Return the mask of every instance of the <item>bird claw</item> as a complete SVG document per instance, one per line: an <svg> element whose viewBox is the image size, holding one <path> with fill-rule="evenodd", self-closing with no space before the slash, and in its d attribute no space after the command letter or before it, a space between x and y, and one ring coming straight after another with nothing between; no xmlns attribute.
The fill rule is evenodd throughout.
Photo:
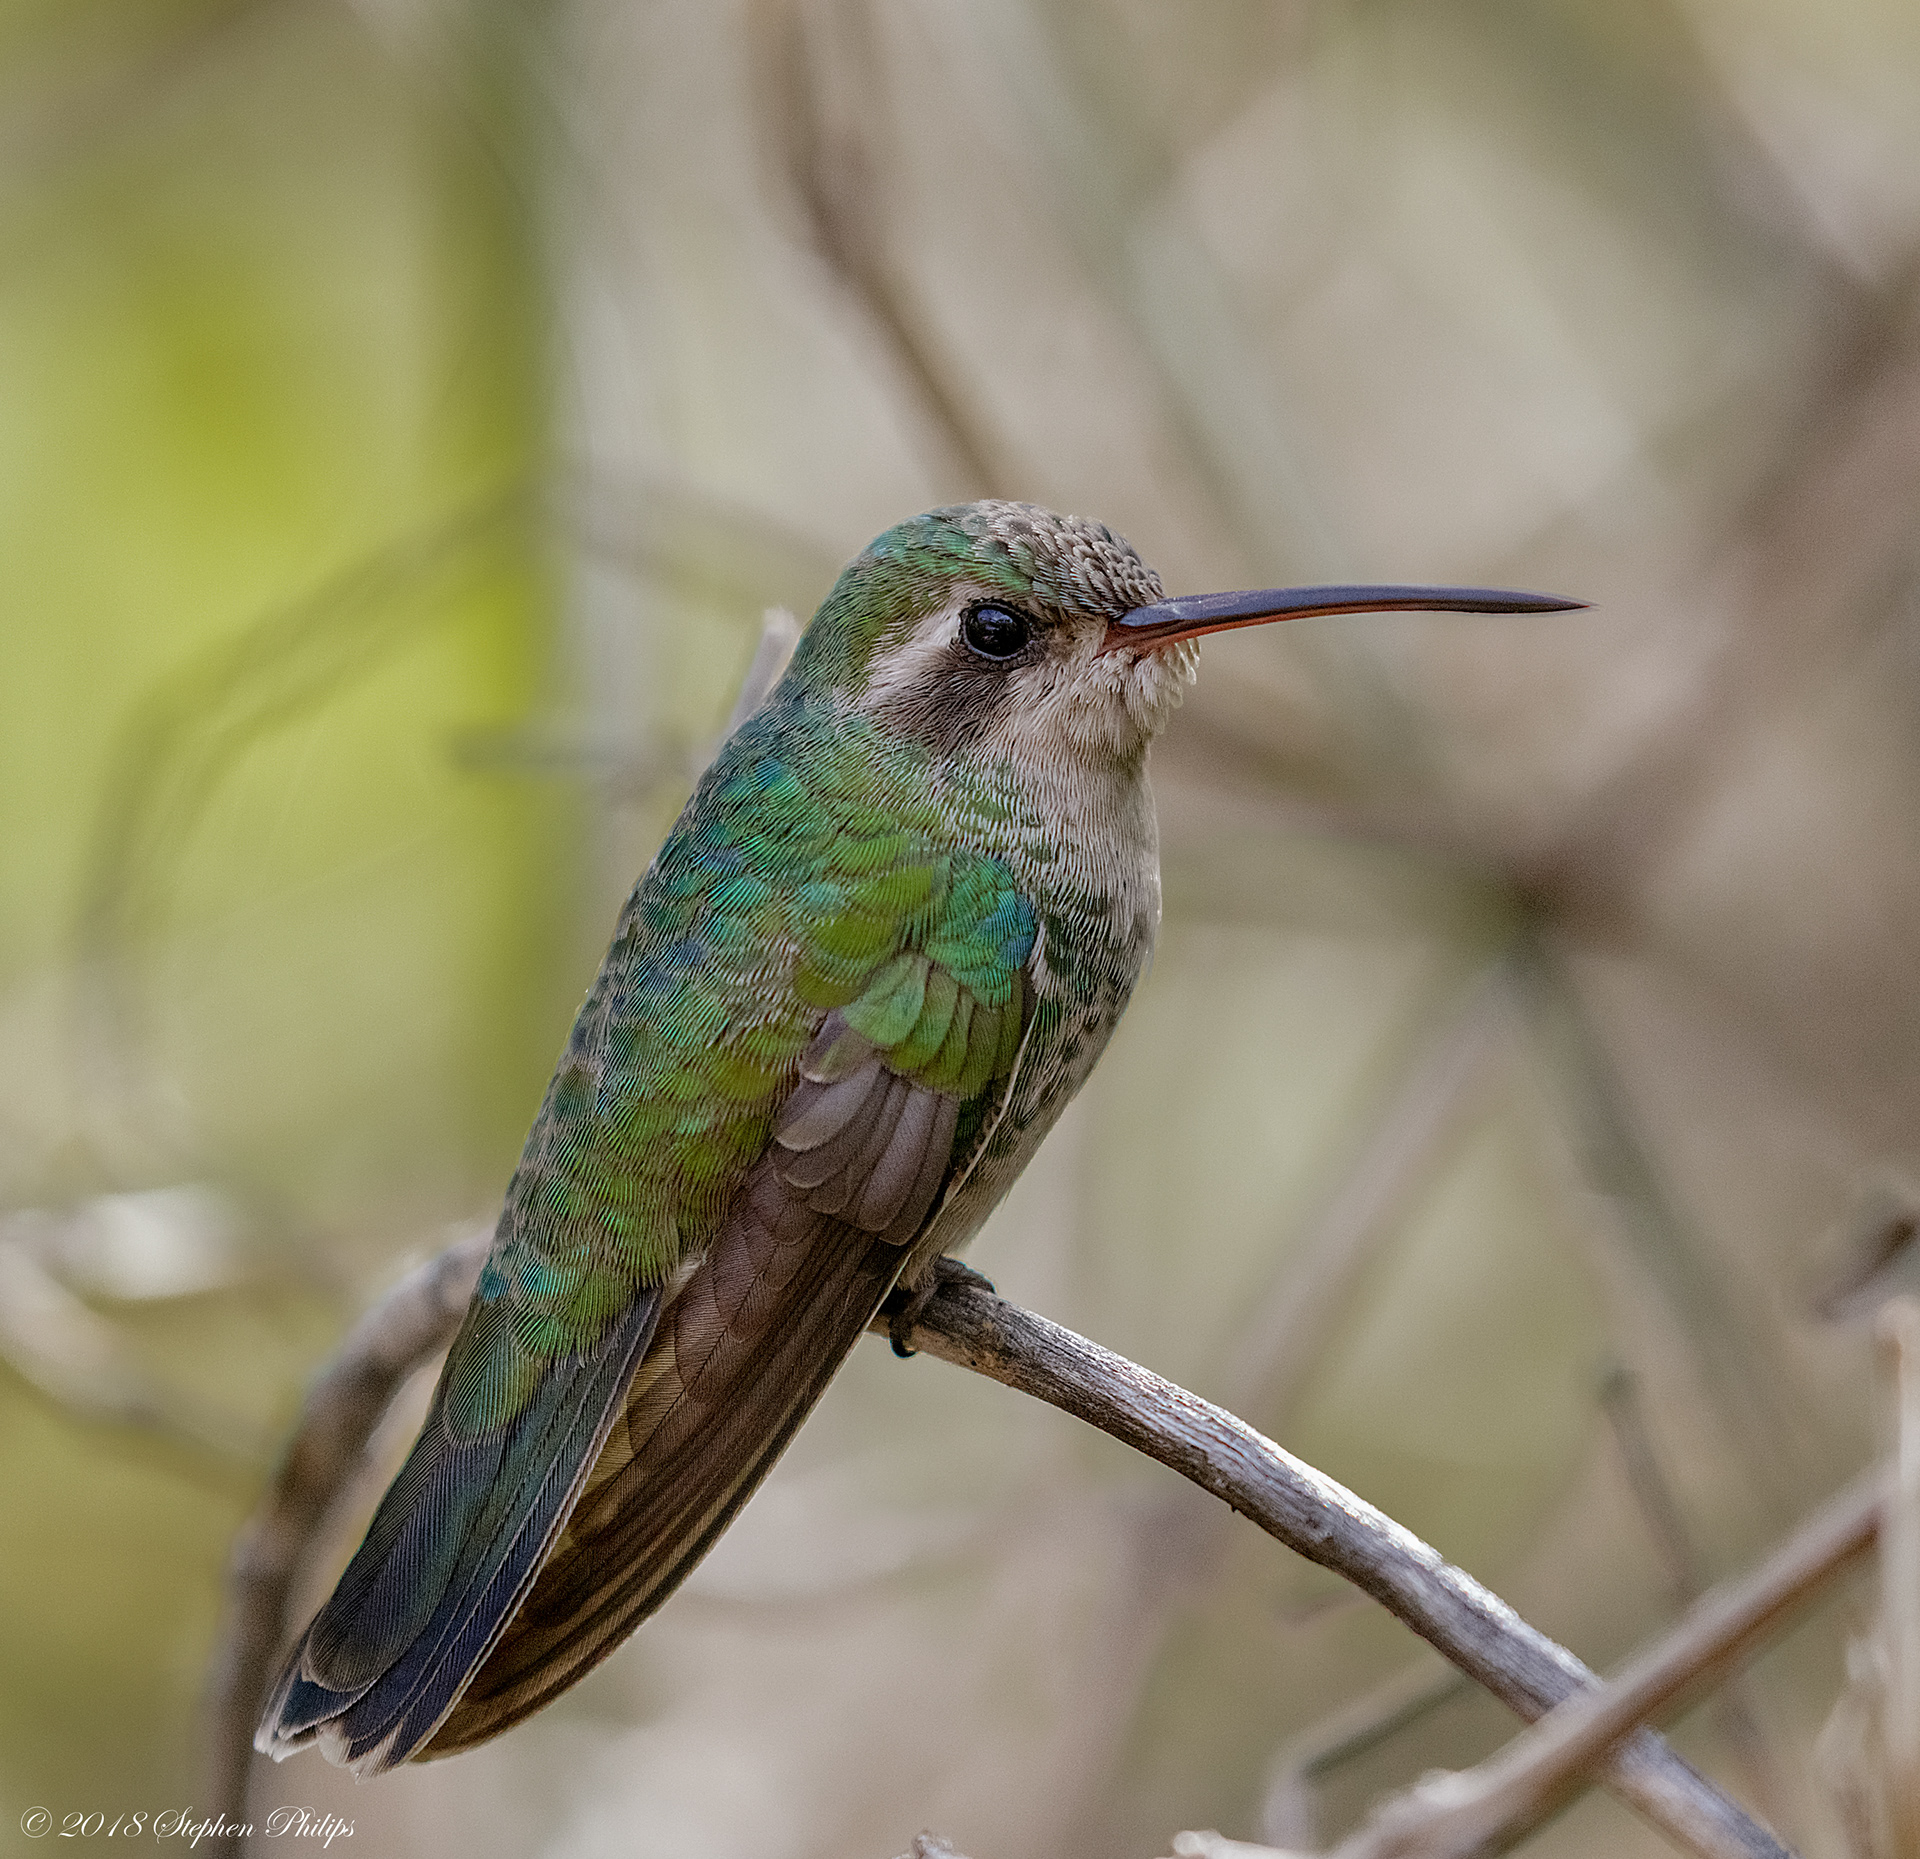
<svg viewBox="0 0 1920 1859"><path fill-rule="evenodd" d="M942 1255L934 1260L919 1285L911 1290L896 1286L882 1307L889 1318L888 1333L891 1347L896 1356L906 1359L918 1353L906 1342L934 1296L944 1287L954 1285L994 1292L995 1285L980 1272L954 1258Z"/></svg>

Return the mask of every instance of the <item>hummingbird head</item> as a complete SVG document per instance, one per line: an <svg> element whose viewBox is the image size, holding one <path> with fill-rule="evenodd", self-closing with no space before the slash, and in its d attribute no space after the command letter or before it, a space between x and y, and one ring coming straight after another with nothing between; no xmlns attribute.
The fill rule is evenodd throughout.
<svg viewBox="0 0 1920 1859"><path fill-rule="evenodd" d="M802 637L789 675L939 754L965 753L1021 761L1068 758L1136 763L1175 709L1197 669L1199 634L1308 615L1404 608L1500 612L1557 611L1586 605L1552 596L1466 588L1383 586L1308 587L1164 598L1160 580L1125 539L1101 524L1022 503L989 500L934 510L885 531L845 570Z"/></svg>
<svg viewBox="0 0 1920 1859"><path fill-rule="evenodd" d="M816 686L827 685L890 732L919 741L937 753L965 752L1016 759L1076 754L1137 759L1170 715L1196 670L1198 649L1187 640L1142 642L1135 650L1108 650L1115 622L1161 598L1161 582L1127 541L1101 524L1014 502L986 501L930 511L886 531L849 565L803 636L794 664Z"/></svg>

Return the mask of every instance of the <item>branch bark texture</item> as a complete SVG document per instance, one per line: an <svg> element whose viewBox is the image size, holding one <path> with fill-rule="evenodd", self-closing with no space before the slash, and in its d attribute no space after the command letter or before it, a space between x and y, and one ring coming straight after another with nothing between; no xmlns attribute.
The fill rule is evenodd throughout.
<svg viewBox="0 0 1920 1859"><path fill-rule="evenodd" d="M1753 1573L1713 1590L1668 1634L1633 1660L1601 1688L1571 1697L1479 1768L1426 1783L1389 1804L1365 1828L1338 1848L1332 1859L1471 1859L1506 1851L1558 1810L1608 1747L1747 1651L1839 1571L1873 1546L1885 1506L1887 1478L1876 1472L1843 1493L1806 1522Z"/></svg>
<svg viewBox="0 0 1920 1859"><path fill-rule="evenodd" d="M1059 1326L964 1282L943 1284L909 1331L913 1346L1066 1410L1191 1480L1307 1558L1339 1574L1375 1598L1458 1667L1530 1721L1598 1683L1587 1667L1400 1525L1218 1407ZM288 1596L334 1501L347 1485L382 1415L406 1377L451 1340L485 1254L488 1235L476 1233L404 1280L362 1319L308 1396L296 1434L262 1505L240 1539L231 1565L228 1612L212 1677L208 1720L211 1806L243 1820L252 1729L284 1639ZM1607 1786L1698 1859L1792 1859L1784 1846L1644 1728L1592 1762Z"/></svg>
<svg viewBox="0 0 1920 1859"><path fill-rule="evenodd" d="M1340 1575L1373 1597L1458 1667L1530 1722L1599 1680L1579 1659L1522 1620L1507 1604L1387 1516L1225 1411L1102 1347L975 1287L949 1283L932 1298L910 1338L916 1347L1070 1412L1211 1492L1296 1552ZM1670 1749L1656 1733L1642 1728L1620 1743L1599 1771L1605 1784L1685 1850L1708 1859L1784 1859L1788 1849Z"/></svg>

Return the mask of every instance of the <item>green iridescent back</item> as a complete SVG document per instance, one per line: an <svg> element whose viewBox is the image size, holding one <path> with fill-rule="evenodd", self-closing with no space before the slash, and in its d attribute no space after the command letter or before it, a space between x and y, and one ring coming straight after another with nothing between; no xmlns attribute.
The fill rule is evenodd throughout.
<svg viewBox="0 0 1920 1859"><path fill-rule="evenodd" d="M983 747L1010 684L971 660L957 630L979 601L1024 605L1080 656L1046 661L1085 670L1087 629L1157 593L1151 572L1102 527L1003 503L932 512L886 533L842 575L765 706L729 739L626 906L510 1183L494 1244L418 1439L339 1583L290 1659L263 1718L262 1746L283 1755L314 1741L363 1772L484 1740L574 1680L662 1602L765 1473L894 1284L917 1285L938 1249L965 1244L1085 1076L1138 978L1159 912L1153 824L1143 776L1151 716L1113 751L1011 734Z"/></svg>
<svg viewBox="0 0 1920 1859"><path fill-rule="evenodd" d="M971 1099L1011 1064L1017 980L1034 942L1036 916L1003 864L964 847L968 826L931 802L927 757L812 693L792 674L715 762L624 911L607 960L582 1009L512 1185L479 1297L506 1316L521 1374L497 1360L454 1427L490 1425L544 1358L586 1346L641 1285L658 1283L711 1242L744 1175L767 1147L776 1110L825 1011L838 1007L905 1074ZM984 788L971 800L977 828L1004 818L1005 806ZM967 1038L952 1037L956 987L972 1000Z"/></svg>

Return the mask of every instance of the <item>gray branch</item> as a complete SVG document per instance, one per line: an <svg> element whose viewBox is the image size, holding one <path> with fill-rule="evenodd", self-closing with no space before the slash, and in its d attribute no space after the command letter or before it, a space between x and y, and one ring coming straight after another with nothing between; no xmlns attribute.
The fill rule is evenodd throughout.
<svg viewBox="0 0 1920 1859"><path fill-rule="evenodd" d="M1371 1594L1458 1667L1530 1721L1598 1683L1586 1667L1405 1529L1227 1413L1123 1358L975 1286L948 1283L931 1299L910 1335L917 1348L1060 1407L1185 1476L1293 1548ZM243 1820L253 1725L287 1634L287 1596L389 1402L410 1373L448 1345L486 1251L486 1236L477 1233L404 1280L362 1319L308 1396L293 1440L263 1504L240 1538L231 1566L227 1617L212 1677L209 1716L211 1808ZM1643 1728L1591 1763L1607 1786L1698 1859L1789 1859L1786 1848Z"/></svg>
<svg viewBox="0 0 1920 1859"><path fill-rule="evenodd" d="M1061 1327L972 1286L949 1283L930 1301L910 1340L925 1351L1055 1405L1185 1476L1309 1559L1335 1572L1372 1596L1454 1664L1529 1722L1599 1681L1581 1661L1520 1619L1505 1603L1391 1519L1222 1409ZM1683 1760L1653 1731L1640 1729L1618 1744L1597 1767L1601 1781L1685 1850L1707 1859L1783 1859L1788 1849Z"/></svg>

